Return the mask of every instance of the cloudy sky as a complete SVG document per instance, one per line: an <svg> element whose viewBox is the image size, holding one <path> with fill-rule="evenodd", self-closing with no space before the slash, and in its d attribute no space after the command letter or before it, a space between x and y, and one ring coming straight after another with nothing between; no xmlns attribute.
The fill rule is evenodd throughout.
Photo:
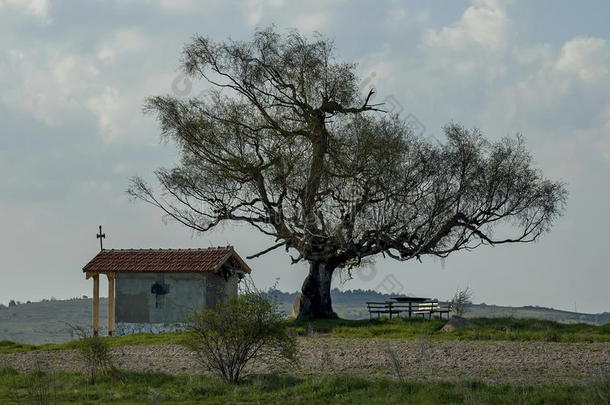
<svg viewBox="0 0 610 405"><path fill-rule="evenodd" d="M339 288L372 288L447 298L458 287L471 286L477 302L513 305L537 305L590 312L610 311L608 295L610 252L610 185L610 3L604 0L579 2L565 0L515 1L389 1L385 2L248 0L244 1L146 0L83 1L0 0L0 299L37 300L46 297L68 298L92 293L80 270L100 249L95 236L99 223L105 227L107 248L198 247L233 244L242 256L254 253L271 242L246 228L229 227L204 235L194 235L176 223L163 223L160 212L141 203L130 203L125 193L131 175L149 177L157 166L171 166L177 155L174 146L160 143L157 126L152 117L141 115L142 102L146 96L188 91L178 75L179 50L195 32L217 39L248 39L256 28L276 24L280 30L296 28L307 34L317 30L334 39L340 59L358 62L364 85L376 87L379 101L385 100L429 136L438 137L443 124L453 121L481 129L490 139L523 132L538 165L549 177L566 181L570 192L567 214L536 244L487 248L450 257L444 263L437 260L400 263L381 259L349 281L337 280ZM297 291L305 274L303 265L291 265L287 255L277 252L251 262L256 283L263 288L277 282L282 290Z"/></svg>

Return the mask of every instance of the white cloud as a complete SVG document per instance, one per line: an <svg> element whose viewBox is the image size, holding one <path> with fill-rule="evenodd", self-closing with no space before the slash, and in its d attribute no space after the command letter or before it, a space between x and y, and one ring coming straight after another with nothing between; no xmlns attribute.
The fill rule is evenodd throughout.
<svg viewBox="0 0 610 405"><path fill-rule="evenodd" d="M0 8L5 7L9 7L21 9L29 14L37 16L49 21L49 4L48 0L0 0Z"/></svg>
<svg viewBox="0 0 610 405"><path fill-rule="evenodd" d="M173 14L189 14L195 12L204 12L216 7L223 2L219 0L209 0L205 1L197 0L113 0L116 4L124 6L134 5L133 4L144 7L157 7L165 12Z"/></svg>
<svg viewBox="0 0 610 405"><path fill-rule="evenodd" d="M304 32L321 31L328 22L328 14L324 13L316 13L314 14L305 14L300 16L294 20L293 26L299 30Z"/></svg>
<svg viewBox="0 0 610 405"><path fill-rule="evenodd" d="M550 129L555 132L539 145L539 149L536 154L536 158L544 162L545 174L551 178L564 180L573 188L578 188L588 181L591 174L590 164L601 163L604 159L610 161L610 104L607 104L598 115L592 114L591 120L595 122L592 126L583 125L583 129L562 133L561 129Z"/></svg>
<svg viewBox="0 0 610 405"><path fill-rule="evenodd" d="M466 9L461 18L455 25L449 27L445 27L437 31L432 29L427 30L424 36L424 44L431 47L439 47L460 50L474 46L478 46L487 50L494 51L501 50L506 46L509 23L509 19L503 6L499 1L493 0L476 0L473 5Z"/></svg>
<svg viewBox="0 0 610 405"><path fill-rule="evenodd" d="M394 9L389 11L387 17L389 23L392 24L400 24L406 21L408 14L405 9L401 8L397 8L399 9Z"/></svg>
<svg viewBox="0 0 610 405"><path fill-rule="evenodd" d="M92 83L96 82L99 71L95 65L85 58L56 51L46 51L42 49L30 49L24 50L10 49L4 60L5 67L12 80L3 82L4 91L0 98L7 106L16 107L25 110L37 119L49 125L56 125L62 121L70 110L79 109L79 98L90 89Z"/></svg>
<svg viewBox="0 0 610 405"><path fill-rule="evenodd" d="M511 65L507 63L512 47L512 23L505 7L506 2L499 2L491 0L473 0L470 5L454 23L439 29L428 28L423 30L418 48L421 53L418 57L418 64L427 66L427 75L434 75L437 82L446 82L449 87L472 88L475 83L486 82L490 84L504 76Z"/></svg>
<svg viewBox="0 0 610 405"><path fill-rule="evenodd" d="M525 114L530 116L539 114L539 119L550 119L555 112L561 114L565 111L557 108L564 103L569 103L578 91L585 91L585 95L592 100L598 96L604 98L610 102L610 95L604 89L610 88L610 50L603 39L577 37L565 43L559 52L552 53L548 45L531 46L524 52L517 51L513 52L518 62L530 62L530 72L524 79L515 81L512 85L505 88L502 96L509 105L506 111L512 114L514 119L520 114ZM593 105L590 113L594 116L599 110L599 106Z"/></svg>
<svg viewBox="0 0 610 405"><path fill-rule="evenodd" d="M548 62L553 56L553 50L550 44L546 44L528 44L519 46L512 49L512 56L516 62L522 65L531 65L535 67Z"/></svg>
<svg viewBox="0 0 610 405"><path fill-rule="evenodd" d="M599 115L598 124L590 128L579 132L578 137L587 139L588 143L594 150L600 152L603 158L610 161L610 104L608 104L602 110Z"/></svg>
<svg viewBox="0 0 610 405"><path fill-rule="evenodd" d="M145 81L122 87L107 85L99 89L97 93L89 95L83 103L87 110L95 115L100 133L105 142L116 143L126 143L137 142L141 144L157 144L158 138L154 135L158 134L158 129L155 121L150 117L145 116L142 112L142 104L146 96L160 93L149 81ZM156 76L157 80L162 76Z"/></svg>
<svg viewBox="0 0 610 405"><path fill-rule="evenodd" d="M269 12L269 9L282 7L284 4L284 0L244 0L242 4L243 6L243 12L246 20L249 25L255 26L261 22L265 16L265 14Z"/></svg>
<svg viewBox="0 0 610 405"><path fill-rule="evenodd" d="M97 116L98 122L104 136L108 139L113 139L120 135L121 130L119 125L121 124L120 116L121 112L124 108L122 105L120 95L118 90L110 87L105 87L101 94L91 97L86 102L87 107Z"/></svg>
<svg viewBox="0 0 610 405"><path fill-rule="evenodd" d="M325 31L330 21L333 21L333 10L342 4L343 0L332 2L317 0L311 0L307 2L295 3L286 2L285 0L242 0L241 4L241 12L247 24L253 27L261 27L270 24L278 23L281 27L290 28L296 28L305 34L309 34L313 31Z"/></svg>
<svg viewBox="0 0 610 405"><path fill-rule="evenodd" d="M178 12L188 12L198 10L201 8L203 2L196 0L161 0L158 2L162 8L169 11Z"/></svg>
<svg viewBox="0 0 610 405"><path fill-rule="evenodd" d="M565 72L574 74L583 81L589 83L594 83L608 78L610 69L610 50L605 40L599 38L587 37L578 37L566 43L561 50L561 54L556 64L556 69L561 72Z"/></svg>
<svg viewBox="0 0 610 405"><path fill-rule="evenodd" d="M392 48L384 47L377 52L371 53L361 60L361 81L359 84L361 96L365 98L371 88L376 90L373 100L379 102L382 96L389 95L390 88L389 84L395 76L395 62L391 57Z"/></svg>
<svg viewBox="0 0 610 405"><path fill-rule="evenodd" d="M149 42L141 32L135 29L122 29L117 31L112 35L111 39L104 42L97 53L97 58L103 61L113 61L118 55L141 52L147 50L149 47Z"/></svg>
<svg viewBox="0 0 610 405"><path fill-rule="evenodd" d="M391 27L396 28L400 27L405 28L417 29L422 26L428 25L430 22L430 14L426 11L411 9L407 10L403 8L395 8L388 11L386 15L386 23Z"/></svg>
<svg viewBox="0 0 610 405"><path fill-rule="evenodd" d="M140 69L144 74L140 75L129 69L139 57L139 53L148 52L150 43L138 29L122 29L109 33L108 38L91 47L90 53L83 53L68 47L54 46L40 46L37 42L21 48L8 49L4 54L0 53L0 85L4 89L0 96L0 103L9 109L24 111L35 119L49 126L56 126L68 122L78 116L92 114L98 125L102 137L108 141L141 139L142 133L150 129L150 125L142 122L141 106L145 96L161 90L163 83L171 84L171 78L163 76L164 83L153 69Z"/></svg>

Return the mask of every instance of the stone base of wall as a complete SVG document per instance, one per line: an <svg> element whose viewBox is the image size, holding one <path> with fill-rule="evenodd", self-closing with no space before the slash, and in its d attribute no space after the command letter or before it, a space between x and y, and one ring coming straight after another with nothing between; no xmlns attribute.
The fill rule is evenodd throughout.
<svg viewBox="0 0 610 405"><path fill-rule="evenodd" d="M161 333L178 332L182 331L185 327L181 324L150 323L134 323L118 322L115 326L114 336L122 336L131 334L142 333L150 333L157 334Z"/></svg>

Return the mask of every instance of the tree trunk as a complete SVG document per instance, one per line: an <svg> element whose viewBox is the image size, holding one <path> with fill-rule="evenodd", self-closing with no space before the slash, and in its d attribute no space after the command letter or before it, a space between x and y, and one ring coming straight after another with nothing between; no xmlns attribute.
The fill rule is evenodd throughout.
<svg viewBox="0 0 610 405"><path fill-rule="evenodd" d="M305 279L302 287L301 294L296 298L294 307L295 313L298 319L309 318L337 318L337 314L333 311L330 293L332 275L335 268L324 262L310 262L309 274Z"/></svg>

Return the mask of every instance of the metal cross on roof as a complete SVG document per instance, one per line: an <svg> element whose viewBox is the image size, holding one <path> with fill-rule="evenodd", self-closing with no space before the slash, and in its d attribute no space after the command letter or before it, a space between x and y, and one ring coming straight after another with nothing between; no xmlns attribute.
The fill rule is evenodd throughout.
<svg viewBox="0 0 610 405"><path fill-rule="evenodd" d="M100 224L99 228L99 232L96 236L96 238L100 239L100 250L103 250L103 244L102 239L106 237L105 233L102 233L102 227Z"/></svg>

